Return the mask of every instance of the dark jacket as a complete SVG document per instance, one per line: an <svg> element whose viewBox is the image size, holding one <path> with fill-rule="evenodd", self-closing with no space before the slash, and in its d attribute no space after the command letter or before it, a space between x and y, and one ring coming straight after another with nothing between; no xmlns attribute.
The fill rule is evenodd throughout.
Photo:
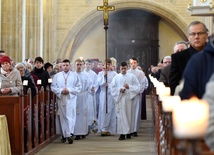
<svg viewBox="0 0 214 155"><path fill-rule="evenodd" d="M159 81L164 83L165 86L169 87L169 76L171 65L168 65L163 68L162 69L160 76Z"/></svg>
<svg viewBox="0 0 214 155"><path fill-rule="evenodd" d="M41 80L41 84L44 88L45 91L46 89L46 87L51 84L48 83L48 80L50 77L49 73L45 70L43 68L39 69L38 70L35 66L33 70L31 73L39 78L38 79L38 80L36 81Z"/></svg>
<svg viewBox="0 0 214 155"><path fill-rule="evenodd" d="M176 87L179 83L182 78L183 72L185 68L188 61L192 55L198 52L198 51L191 46L189 46L191 47L182 51L171 55L172 60L171 65L169 79L169 83L171 91L171 95L174 95L175 89Z"/></svg>
<svg viewBox="0 0 214 155"><path fill-rule="evenodd" d="M183 99L188 99L193 96L195 96L201 99L205 91L205 86L206 84L209 80L211 76L214 71L214 47L209 42L206 46L204 50L192 56L188 63L184 72L184 85L183 89L180 93L180 97Z"/></svg>

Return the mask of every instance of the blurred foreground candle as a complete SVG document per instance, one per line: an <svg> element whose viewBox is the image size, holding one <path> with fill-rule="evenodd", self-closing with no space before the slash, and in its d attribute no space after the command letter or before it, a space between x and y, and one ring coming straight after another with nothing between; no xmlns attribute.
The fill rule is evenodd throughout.
<svg viewBox="0 0 214 155"><path fill-rule="evenodd" d="M161 91L160 89L158 94L159 96L159 101L162 101L163 99L163 97L168 96L170 96L170 88L168 87L164 87L166 86L162 87Z"/></svg>
<svg viewBox="0 0 214 155"><path fill-rule="evenodd" d="M181 101L181 104L178 104L174 107L172 115L173 117L173 129L174 135L176 138L183 139L190 139L201 138L204 136L208 123L209 112L209 108L208 103L202 100L198 100L197 98L193 98L195 99L185 100Z"/></svg>
<svg viewBox="0 0 214 155"><path fill-rule="evenodd" d="M165 87L165 86L163 82L159 82L159 80L156 86L156 90L158 92L156 92L158 96L162 90L163 92L163 90Z"/></svg>
<svg viewBox="0 0 214 155"><path fill-rule="evenodd" d="M154 79L153 77L152 82L154 86L154 87L158 87L157 86L159 82L155 77Z"/></svg>
<svg viewBox="0 0 214 155"><path fill-rule="evenodd" d="M162 102L163 111L166 112L172 112L176 104L180 104L181 101L180 96L164 96Z"/></svg>

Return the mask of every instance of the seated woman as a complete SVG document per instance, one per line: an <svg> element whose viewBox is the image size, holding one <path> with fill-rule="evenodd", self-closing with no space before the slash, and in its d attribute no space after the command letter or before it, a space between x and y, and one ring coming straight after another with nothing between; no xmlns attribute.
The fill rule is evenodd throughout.
<svg viewBox="0 0 214 155"><path fill-rule="evenodd" d="M21 77L18 71L12 67L10 58L7 56L3 56L1 57L0 58L0 62L1 66L0 71L0 95L18 95L20 92L22 88L22 84Z"/></svg>
<svg viewBox="0 0 214 155"><path fill-rule="evenodd" d="M27 93L28 88L31 88L31 93L32 99L36 94L36 89L35 85L32 80L33 79L28 76L25 76L26 67L25 66L23 63L18 63L15 67L20 73L22 81L22 82L27 81L27 82L26 86L25 84L23 84L23 88L24 94L28 94Z"/></svg>

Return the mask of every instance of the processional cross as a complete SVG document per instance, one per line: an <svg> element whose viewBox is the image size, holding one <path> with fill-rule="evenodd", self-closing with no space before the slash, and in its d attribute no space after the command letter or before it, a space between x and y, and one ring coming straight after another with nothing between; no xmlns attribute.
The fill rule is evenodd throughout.
<svg viewBox="0 0 214 155"><path fill-rule="evenodd" d="M97 6L97 10L99 11L103 11L104 26L103 26L105 30L105 51L106 67L105 67L107 70L107 63L108 53L107 38L108 22L108 11L114 11L115 9L115 7L113 6L109 6L108 4L108 0L103 0L103 6ZM108 113L108 96L107 98L108 92L108 87L106 87L106 113ZM107 74L106 76L106 84L107 82Z"/></svg>
<svg viewBox="0 0 214 155"><path fill-rule="evenodd" d="M97 10L99 11L103 11L104 26L104 29L107 29L105 28L106 26L108 30L108 11L114 11L115 9L115 7L113 6L109 6L108 4L108 0L103 0L103 6L97 6Z"/></svg>

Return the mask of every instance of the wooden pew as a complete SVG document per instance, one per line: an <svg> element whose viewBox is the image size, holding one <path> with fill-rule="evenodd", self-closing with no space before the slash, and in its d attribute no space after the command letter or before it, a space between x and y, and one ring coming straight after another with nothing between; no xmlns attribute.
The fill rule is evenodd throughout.
<svg viewBox="0 0 214 155"><path fill-rule="evenodd" d="M6 115L7 119L9 133L10 139L11 149L12 155L23 155L24 153L24 129L23 131L24 123L23 111L24 101L24 95L22 94L19 96L0 96L0 101L1 99L0 106L0 114L2 115Z"/></svg>
<svg viewBox="0 0 214 155"><path fill-rule="evenodd" d="M30 151L25 153L25 155L33 155L40 150L46 146L51 142L56 139L60 135L56 135L54 131L52 136L51 134L50 136L50 131L51 125L52 127L53 129L51 130L55 131L55 122L53 122L55 119L55 100L56 102L55 96L51 90L50 92L49 88L45 93L43 87L41 87L41 88L37 94L33 99L33 108L32 112L33 120L34 132L32 137L33 141L33 147ZM50 105L51 101L53 105L51 111L50 109ZM53 111L53 114L50 113ZM52 126L51 123L52 122L53 125Z"/></svg>
<svg viewBox="0 0 214 155"><path fill-rule="evenodd" d="M166 134L173 131L167 131L169 128L166 126L164 126L168 123L164 124L166 123L161 124L164 125L163 127L165 135L166 136L165 139L166 140L168 139L169 144L170 142L170 148L169 152L161 151L162 149L161 140L160 136L161 136L160 130L158 129L162 128L160 121L165 122L165 118L161 116L162 114L161 110L161 106L158 100L156 93L154 86L151 92L151 102L153 115L155 130L155 134L156 150L156 154L159 155L167 155L165 154L174 155L189 155L190 152L188 152L188 146L190 145L189 141L185 140L180 140L175 138L171 135L171 137L168 137L170 134ZM197 139L197 142L199 142L197 146L201 148L201 151L200 155L214 155L214 152L213 152L210 150L202 139Z"/></svg>
<svg viewBox="0 0 214 155"><path fill-rule="evenodd" d="M55 122L56 110L55 112L56 106L56 96L52 91L50 94L50 136L52 136L56 134Z"/></svg>
<svg viewBox="0 0 214 155"><path fill-rule="evenodd" d="M23 109L24 115L24 138L25 152L30 152L28 151L32 150L32 104L31 89L29 88L27 92L27 95L24 95L24 111Z"/></svg>
<svg viewBox="0 0 214 155"><path fill-rule="evenodd" d="M44 93L44 101L45 105L44 109L45 107L44 111L45 109L44 113L45 115L44 119L45 123L44 121L45 129L45 139L49 139L50 137L50 101L51 103L50 96L50 87L48 86L47 85L46 90Z"/></svg>
<svg viewBox="0 0 214 155"><path fill-rule="evenodd" d="M60 135L56 135L55 120L56 108L55 104L56 100L56 96L48 88L46 93L42 87L39 93L37 89L37 94L32 100L31 95L31 89L28 90L27 95L24 95L22 91L19 96L0 96L0 115L6 115L7 119L11 148L12 155L32 155L34 154L46 146L51 142L56 139Z"/></svg>
<svg viewBox="0 0 214 155"><path fill-rule="evenodd" d="M38 121L38 114L39 116L38 111L38 90L36 87L36 94L33 99L32 104L32 115L33 119L32 126L32 133L33 131L32 136L33 134L32 138L33 148L34 148L38 147L39 143L39 136Z"/></svg>
<svg viewBox="0 0 214 155"><path fill-rule="evenodd" d="M38 108L39 112L38 110L39 114L38 112L39 120L39 126L38 124L39 128L39 142L40 144L44 142L45 138L44 127L44 89L42 86L40 90L39 89L38 97L39 101L38 99Z"/></svg>

